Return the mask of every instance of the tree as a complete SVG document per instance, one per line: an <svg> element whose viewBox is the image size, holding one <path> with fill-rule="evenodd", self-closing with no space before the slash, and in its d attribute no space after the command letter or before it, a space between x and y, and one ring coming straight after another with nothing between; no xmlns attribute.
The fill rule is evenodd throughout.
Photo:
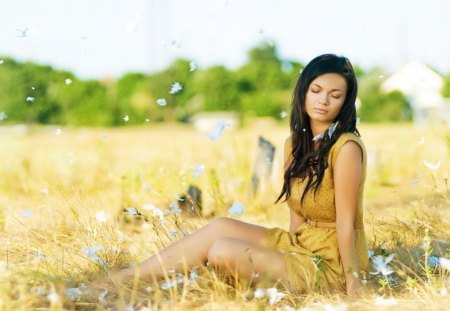
<svg viewBox="0 0 450 311"><path fill-rule="evenodd" d="M240 108L239 90L233 74L223 66L213 66L200 73L195 85L195 91L197 91L203 95L203 104L202 109L206 111L235 110L239 112Z"/></svg>
<svg viewBox="0 0 450 311"><path fill-rule="evenodd" d="M189 99L195 95L195 92L192 87L193 86L192 77L196 72L190 72L190 62L185 59L177 59L164 71L154 74L149 77L149 83L148 87L155 98L155 106L156 104L156 99L161 98L166 99L167 104L163 107L159 107L163 113L162 119L165 121L186 121L187 117L185 108ZM181 91L174 94L170 94L171 86L176 82L180 83L182 87Z"/></svg>
<svg viewBox="0 0 450 311"><path fill-rule="evenodd" d="M445 76L444 77L444 85L443 85L441 93L443 97L450 97L450 73L449 73Z"/></svg>
<svg viewBox="0 0 450 311"><path fill-rule="evenodd" d="M358 115L363 122L379 122L410 121L412 120L412 110L405 96L399 91L395 91L385 94L380 91L381 80L380 79L381 72L379 68L376 68L371 71L369 75L364 77L361 81L359 91L359 97L361 101L361 107L359 108Z"/></svg>

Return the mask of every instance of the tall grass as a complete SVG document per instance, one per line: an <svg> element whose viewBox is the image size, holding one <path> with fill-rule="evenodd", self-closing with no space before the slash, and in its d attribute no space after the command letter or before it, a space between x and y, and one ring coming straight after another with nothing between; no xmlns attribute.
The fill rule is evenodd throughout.
<svg viewBox="0 0 450 311"><path fill-rule="evenodd" d="M276 226L288 228L288 210L284 204L273 205L282 185L282 148L289 127L268 123L254 123L242 129L225 129L224 138L213 142L187 126L174 124L122 129L77 129L63 128L59 135L53 128L32 128L28 134L0 133L0 229L0 309L8 310L47 309L86 309L107 308L100 300L86 297L71 300L67 295L67 288L77 288L104 273L107 267L124 267L143 260L155 251L206 224L212 217L224 215L235 200L245 205L245 213L239 219L269 227ZM198 276L187 270L182 284L166 288L161 284L138 284L110 291L105 299L115 309L141 309L258 310L270 308L284 310L301 309L370 310L382 307L401 309L444 309L450 305L450 272L435 262L437 257L450 258L450 216L448 132L431 128L417 128L411 125L360 125L360 131L369 152L369 163L364 202L366 232L370 249L377 255L396 254L389 266L395 271L389 276L370 276L365 297L350 302L345 296L313 293L298 296L285 291L286 296L271 305L268 298L254 298L254 288L243 282L235 284L223 278L208 267L196 267ZM249 193L257 136L261 134L276 145L275 174L266 192L255 197ZM168 214L161 219L145 208L148 203L164 211L190 184L197 185L203 192L203 217L194 218L181 214ZM96 261L82 252L90 246L103 246ZM198 178L192 178L193 166L200 163L205 165L204 171ZM434 171L423 164L424 160L434 163L442 162ZM135 207L143 216L134 216L123 210ZM183 274L173 274L167 278L182 280Z"/></svg>

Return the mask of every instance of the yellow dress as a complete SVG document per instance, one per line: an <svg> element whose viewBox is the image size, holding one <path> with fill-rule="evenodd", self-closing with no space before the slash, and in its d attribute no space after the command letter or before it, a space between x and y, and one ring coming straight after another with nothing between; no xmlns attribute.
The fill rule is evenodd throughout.
<svg viewBox="0 0 450 311"><path fill-rule="evenodd" d="M278 227L269 228L268 234L270 247L283 253L291 290L295 292L304 293L313 291L324 292L346 292L345 279L343 268L338 249L336 228L313 227L308 223L302 223L294 234ZM290 208L306 218L320 222L336 222L336 215L334 198L333 167L338 154L344 143L350 140L357 142L361 147L363 152L362 175L359 187L357 208L355 222L356 227L363 228L363 201L364 181L366 176L367 154L365 147L361 139L353 133L343 133L331 148L328 158L328 166L324 173L323 179L314 199L313 190L306 195L303 205L300 205L301 196L306 185L306 180L301 182L299 178L293 179L291 183L291 195L287 203ZM358 265L359 271L364 270L367 274L369 262L367 246L364 229L355 229L355 243L358 259Z"/></svg>

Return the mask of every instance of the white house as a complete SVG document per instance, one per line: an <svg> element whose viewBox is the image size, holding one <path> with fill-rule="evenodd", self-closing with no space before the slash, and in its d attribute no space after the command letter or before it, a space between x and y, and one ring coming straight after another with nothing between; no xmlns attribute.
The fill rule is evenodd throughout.
<svg viewBox="0 0 450 311"><path fill-rule="evenodd" d="M413 111L413 119L416 124L423 124L428 120L433 120L440 119L445 121L450 125L450 99L442 98L441 91L443 84L443 78L437 73L425 65L417 61L411 61L402 67L381 84L381 91L386 92L397 90L401 91L407 98Z"/></svg>

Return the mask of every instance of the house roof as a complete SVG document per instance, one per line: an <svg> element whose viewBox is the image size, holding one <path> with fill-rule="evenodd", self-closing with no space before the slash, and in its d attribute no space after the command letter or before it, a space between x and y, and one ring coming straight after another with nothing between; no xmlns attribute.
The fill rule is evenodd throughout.
<svg viewBox="0 0 450 311"><path fill-rule="evenodd" d="M441 89L443 85L443 78L437 73L422 63L417 61L411 61L398 70L381 84L381 91L388 92L398 90L407 96L414 97L424 92L426 93L435 92L440 94Z"/></svg>

